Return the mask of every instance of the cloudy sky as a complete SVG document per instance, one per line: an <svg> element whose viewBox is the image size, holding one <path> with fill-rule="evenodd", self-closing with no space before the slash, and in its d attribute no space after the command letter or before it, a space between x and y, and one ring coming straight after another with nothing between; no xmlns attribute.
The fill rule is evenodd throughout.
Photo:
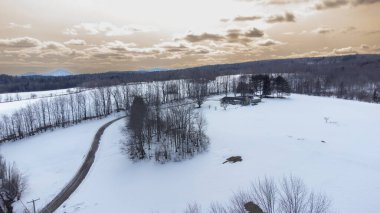
<svg viewBox="0 0 380 213"><path fill-rule="evenodd" d="M0 0L0 73L15 74L30 72L43 72L57 68L65 68L77 73L85 73L115 70L135 70L155 68L179 68L209 64L228 63L265 59L364 53L380 53L380 0L137 0Z"/></svg>

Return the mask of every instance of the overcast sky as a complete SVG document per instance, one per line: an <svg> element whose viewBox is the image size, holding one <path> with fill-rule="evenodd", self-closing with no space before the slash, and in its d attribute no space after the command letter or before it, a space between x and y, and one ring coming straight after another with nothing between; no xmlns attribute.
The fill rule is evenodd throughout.
<svg viewBox="0 0 380 213"><path fill-rule="evenodd" d="M33 0L0 0L0 73L15 74L30 72L43 72L57 68L65 68L77 73L86 73L116 70L136 70L154 68L177 68L220 63L231 63L264 59L351 54L360 53L380 53L380 0Z"/></svg>

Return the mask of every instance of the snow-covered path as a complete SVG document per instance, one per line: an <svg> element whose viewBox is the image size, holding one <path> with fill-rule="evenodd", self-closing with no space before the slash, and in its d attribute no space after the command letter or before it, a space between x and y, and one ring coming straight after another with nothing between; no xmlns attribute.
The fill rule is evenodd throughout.
<svg viewBox="0 0 380 213"><path fill-rule="evenodd" d="M77 188L85 178L89 171L94 161L96 153L98 149L100 140L106 128L115 122L125 117L123 116L108 122L99 128L97 132L94 137L93 141L84 161L79 169L75 175L68 184L64 187L60 193L58 193L56 197L43 208L39 211L42 213L47 213L54 212L62 203L66 201L66 200Z"/></svg>
<svg viewBox="0 0 380 213"><path fill-rule="evenodd" d="M24 175L27 181L27 188L22 198L23 203L31 210L31 205L25 203L30 200L40 198L36 205L37 210L41 208L53 199L70 180L77 171L84 160L93 140L94 136L98 130L103 124L116 118L116 114L103 119L87 121L72 127L56 129L52 132L45 133L21 140L13 142L8 142L0 146L0 153L10 162L15 162L17 167ZM23 212L24 208L22 202L16 202L15 209L16 212Z"/></svg>
<svg viewBox="0 0 380 213"><path fill-rule="evenodd" d="M160 212L164 213L181 212L188 203L195 201L203 205L205 211L212 201L226 202L238 189L249 187L250 182L260 177L271 176L278 178L291 174L303 179L307 185L316 190L326 193L333 201L335 209L343 213L373 213L379 209L380 186L378 182L380 178L380 105L328 98L293 95L287 100L266 100L257 106L251 107L230 106L226 111L222 109L217 101L207 101L202 108L208 122L208 134L211 140L210 151L184 162L161 165L151 162L132 163L120 152L120 141L124 139L120 130L124 122L118 121L105 131L93 166L88 176L73 195L61 207L57 212L130 212L143 213ZM243 162L232 164L222 164L225 159L234 155L242 155Z"/></svg>

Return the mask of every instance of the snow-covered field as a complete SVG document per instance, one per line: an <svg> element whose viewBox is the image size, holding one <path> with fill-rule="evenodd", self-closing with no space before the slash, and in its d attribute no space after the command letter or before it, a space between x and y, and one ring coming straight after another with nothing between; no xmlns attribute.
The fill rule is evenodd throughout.
<svg viewBox="0 0 380 213"><path fill-rule="evenodd" d="M78 125L62 129L62 128L25 139L14 142L5 143L0 146L0 153L8 162L15 162L17 167L25 176L28 186L22 198L22 202L26 205L27 201L40 198L36 205L37 209L50 201L72 178L80 166L90 146L95 134L100 127L107 122L115 118L114 116L109 116L108 118L84 122ZM23 212L23 204L19 201L16 205L16 212ZM31 204L27 204L31 211Z"/></svg>
<svg viewBox="0 0 380 213"><path fill-rule="evenodd" d="M302 178L306 184L317 191L325 192L333 201L335 209L343 213L377 212L380 207L378 200L380 196L380 140L380 131L380 106L372 104L326 98L292 95L288 100L266 100L258 106L248 107L230 106L225 112L219 105L217 98L206 102L203 107L208 123L208 134L211 140L211 144L209 152L184 162L161 165L151 162L132 163L120 151L120 141L123 137L119 130L125 122L120 121L111 126L104 134L96 160L89 175L72 197L62 206L59 212L164 212L181 212L188 203L196 201L203 205L204 209L213 201L226 201L232 196L233 192L249 186L250 182L266 175L278 178L291 174ZM232 164L221 164L225 159L234 155L242 155L243 162ZM324 117L329 117L327 124Z"/></svg>
<svg viewBox="0 0 380 213"><path fill-rule="evenodd" d="M9 115L15 111L29 104L31 104L43 98L53 98L58 96L65 95L69 94L68 90L73 91L77 91L75 90L77 89L74 88L70 89L53 90L45 91L30 92L16 93L12 93L0 94L0 116L3 115ZM13 101L7 102L5 101L10 98L11 96ZM35 94L35 98L31 98L31 94ZM16 98L17 94L21 100L17 100Z"/></svg>
<svg viewBox="0 0 380 213"><path fill-rule="evenodd" d="M19 99L22 100L40 98L49 97L62 95L69 94L70 91L73 92L77 90L76 88L73 88L69 89L64 89L54 90L42 91L26 92L12 93L0 94L0 100L2 100L2 102L11 101L9 100L16 101Z"/></svg>
<svg viewBox="0 0 380 213"><path fill-rule="evenodd" d="M209 99L202 108L208 123L207 133L211 140L209 151L190 160L178 163L157 164L153 162L132 163L120 150L120 142L123 138L120 129L125 124L123 120L116 122L105 131L94 164L86 178L76 191L57 212L67 212L90 213L97 212L129 212L144 213L159 212L163 213L182 212L188 203L197 202L202 204L204 211L212 201L226 202L237 190L249 187L250 183L260 177L269 176L280 178L290 174L302 178L309 187L326 194L333 200L334 207L339 213L377 212L380 207L380 154L380 105L328 98L293 95L287 99L265 99L263 103L256 106L229 106L226 111L220 107L217 96ZM0 151L7 160L15 161L20 169L28 176L29 188L22 201L28 201L33 198L43 198L36 204L46 203L74 175L82 160L98 127L107 120L91 121L77 126L59 130L16 142L0 146ZM233 164L222 164L225 159L234 155L241 155L244 161Z"/></svg>

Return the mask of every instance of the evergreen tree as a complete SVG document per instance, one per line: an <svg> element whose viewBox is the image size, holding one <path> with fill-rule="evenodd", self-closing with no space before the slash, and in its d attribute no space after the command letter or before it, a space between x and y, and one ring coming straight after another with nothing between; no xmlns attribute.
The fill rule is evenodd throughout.
<svg viewBox="0 0 380 213"><path fill-rule="evenodd" d="M373 95L373 102L377 103L380 102L380 99L377 93L377 89L375 89Z"/></svg>
<svg viewBox="0 0 380 213"><path fill-rule="evenodd" d="M321 83L319 79L318 78L315 84L315 94L318 96L322 95L321 94L322 86L321 88Z"/></svg>
<svg viewBox="0 0 380 213"><path fill-rule="evenodd" d="M192 82L192 92L191 97L197 104L199 109L201 106L204 102L205 101L208 94L208 83L206 79L198 79Z"/></svg>
<svg viewBox="0 0 380 213"><path fill-rule="evenodd" d="M272 91L271 80L269 75L253 75L251 79L251 90L257 95L261 97L263 97L271 95Z"/></svg>
<svg viewBox="0 0 380 213"><path fill-rule="evenodd" d="M286 79L281 76L277 76L274 80L274 87L276 91L277 95L277 97L283 97L285 95L289 95L291 91L289 84Z"/></svg>
<svg viewBox="0 0 380 213"><path fill-rule="evenodd" d="M130 111L129 121L128 123L128 127L130 131L133 136L130 138L128 150L129 155L131 159L141 159L145 158L144 143L145 143L143 131L144 129L144 123L146 119L148 112L148 108L146 104L145 103L143 98L139 96L135 96Z"/></svg>
<svg viewBox="0 0 380 213"><path fill-rule="evenodd" d="M247 83L243 82L239 82L237 86L237 90L236 88L237 93L241 93L241 96L245 96L249 91L249 85Z"/></svg>
<svg viewBox="0 0 380 213"><path fill-rule="evenodd" d="M263 92L263 86L262 75L253 75L251 79L250 85L251 83L251 88L255 95L257 95L261 97Z"/></svg>
<svg viewBox="0 0 380 213"><path fill-rule="evenodd" d="M263 86L263 94L264 98L266 96L270 96L272 92L271 81L269 75L264 75L262 76Z"/></svg>

